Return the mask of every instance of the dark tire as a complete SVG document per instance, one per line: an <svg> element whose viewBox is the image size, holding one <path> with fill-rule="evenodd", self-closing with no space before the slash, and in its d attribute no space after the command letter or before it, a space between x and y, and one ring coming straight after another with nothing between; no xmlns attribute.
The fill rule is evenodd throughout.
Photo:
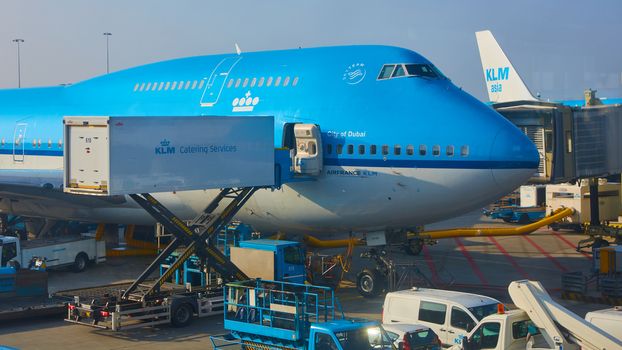
<svg viewBox="0 0 622 350"><path fill-rule="evenodd" d="M521 214L518 220L518 223L524 225L531 223L531 220L527 214Z"/></svg>
<svg viewBox="0 0 622 350"><path fill-rule="evenodd" d="M364 297L369 298L377 297L383 291L385 282L383 277L377 270L369 269L363 269L357 276L357 289L360 294Z"/></svg>
<svg viewBox="0 0 622 350"><path fill-rule="evenodd" d="M418 238L414 238L409 240L407 245L405 247L405 252L409 255L411 255L416 256L420 254L423 248L424 244L423 240L422 240Z"/></svg>
<svg viewBox="0 0 622 350"><path fill-rule="evenodd" d="M190 304L184 303L176 304L171 311L171 322L174 327L183 327L187 326L192 322L193 318L193 310Z"/></svg>
<svg viewBox="0 0 622 350"><path fill-rule="evenodd" d="M84 253L79 253L76 257L73 266L73 271L77 273L81 272L85 270L87 266L89 261L88 256Z"/></svg>
<svg viewBox="0 0 622 350"><path fill-rule="evenodd" d="M559 225L555 224L552 224L548 226L553 230L553 231L558 232L560 229Z"/></svg>
<svg viewBox="0 0 622 350"><path fill-rule="evenodd" d="M502 220L507 223L511 223L512 221L512 219L511 218L503 217Z"/></svg>

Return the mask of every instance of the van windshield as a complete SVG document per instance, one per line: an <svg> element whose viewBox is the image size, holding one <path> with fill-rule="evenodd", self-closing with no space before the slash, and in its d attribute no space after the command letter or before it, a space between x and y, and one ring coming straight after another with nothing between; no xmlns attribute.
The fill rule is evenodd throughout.
<svg viewBox="0 0 622 350"><path fill-rule="evenodd" d="M475 307L468 308L469 311L476 317L478 321L482 320L485 317L489 315L497 313L497 303L492 303L494 304L483 305Z"/></svg>

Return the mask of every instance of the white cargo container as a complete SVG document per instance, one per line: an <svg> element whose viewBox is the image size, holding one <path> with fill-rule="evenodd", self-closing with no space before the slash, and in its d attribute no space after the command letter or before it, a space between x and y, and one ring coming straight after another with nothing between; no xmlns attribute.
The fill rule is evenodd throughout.
<svg viewBox="0 0 622 350"><path fill-rule="evenodd" d="M520 196L520 207L533 207L540 206L544 205L546 201L545 196L545 185L524 185L519 188Z"/></svg>
<svg viewBox="0 0 622 350"><path fill-rule="evenodd" d="M561 184L557 185L546 185L546 204L552 211L562 207L567 207L575 209L575 213L567 219L573 223L585 223L590 221L590 201L589 186L586 184L577 185L569 184ZM600 221L612 221L617 220L621 210L620 197L620 183L605 183L599 185L599 207Z"/></svg>
<svg viewBox="0 0 622 350"><path fill-rule="evenodd" d="M66 192L86 194L105 195L163 192L230 187L267 186L274 184L274 117L65 117L65 162L64 187Z"/></svg>

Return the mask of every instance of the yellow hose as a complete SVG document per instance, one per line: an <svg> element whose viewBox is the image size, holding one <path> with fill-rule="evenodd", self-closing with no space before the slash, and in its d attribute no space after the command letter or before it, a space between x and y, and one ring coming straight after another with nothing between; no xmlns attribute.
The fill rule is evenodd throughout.
<svg viewBox="0 0 622 350"><path fill-rule="evenodd" d="M526 225L518 227L488 228L462 228L426 231L419 233L418 235L424 238L437 239L441 239L461 237L495 236L502 236L521 235L530 233L542 227L558 221L574 213L574 209L570 208L560 208L548 216L536 222Z"/></svg>
<svg viewBox="0 0 622 350"><path fill-rule="evenodd" d="M575 209L569 208L560 208L548 216L536 222L526 225L518 227L488 228L460 228L441 230L422 231L415 236L427 239L443 239L461 237L496 236L507 236L528 234L540 228L551 224L573 214ZM337 240L321 240L309 235L305 235L304 240L308 246L319 248L338 248L356 245L365 245L365 242L361 239L354 238ZM409 235L409 238L413 237Z"/></svg>

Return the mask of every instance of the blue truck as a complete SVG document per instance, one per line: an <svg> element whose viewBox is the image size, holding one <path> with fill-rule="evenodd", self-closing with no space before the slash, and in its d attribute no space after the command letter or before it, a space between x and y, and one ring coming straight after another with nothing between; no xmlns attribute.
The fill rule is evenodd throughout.
<svg viewBox="0 0 622 350"><path fill-rule="evenodd" d="M511 223L527 224L541 220L546 216L546 207L538 207L540 206L532 207L506 206L494 208L491 210L484 210L484 214L494 219L501 219L506 222Z"/></svg>
<svg viewBox="0 0 622 350"><path fill-rule="evenodd" d="M373 349L386 350L394 348L391 340L378 322L358 319L349 319L345 317L331 288L311 285L257 279L230 283L224 286L224 327L229 333L225 335L210 337L214 349L289 349L312 350L369 350Z"/></svg>

